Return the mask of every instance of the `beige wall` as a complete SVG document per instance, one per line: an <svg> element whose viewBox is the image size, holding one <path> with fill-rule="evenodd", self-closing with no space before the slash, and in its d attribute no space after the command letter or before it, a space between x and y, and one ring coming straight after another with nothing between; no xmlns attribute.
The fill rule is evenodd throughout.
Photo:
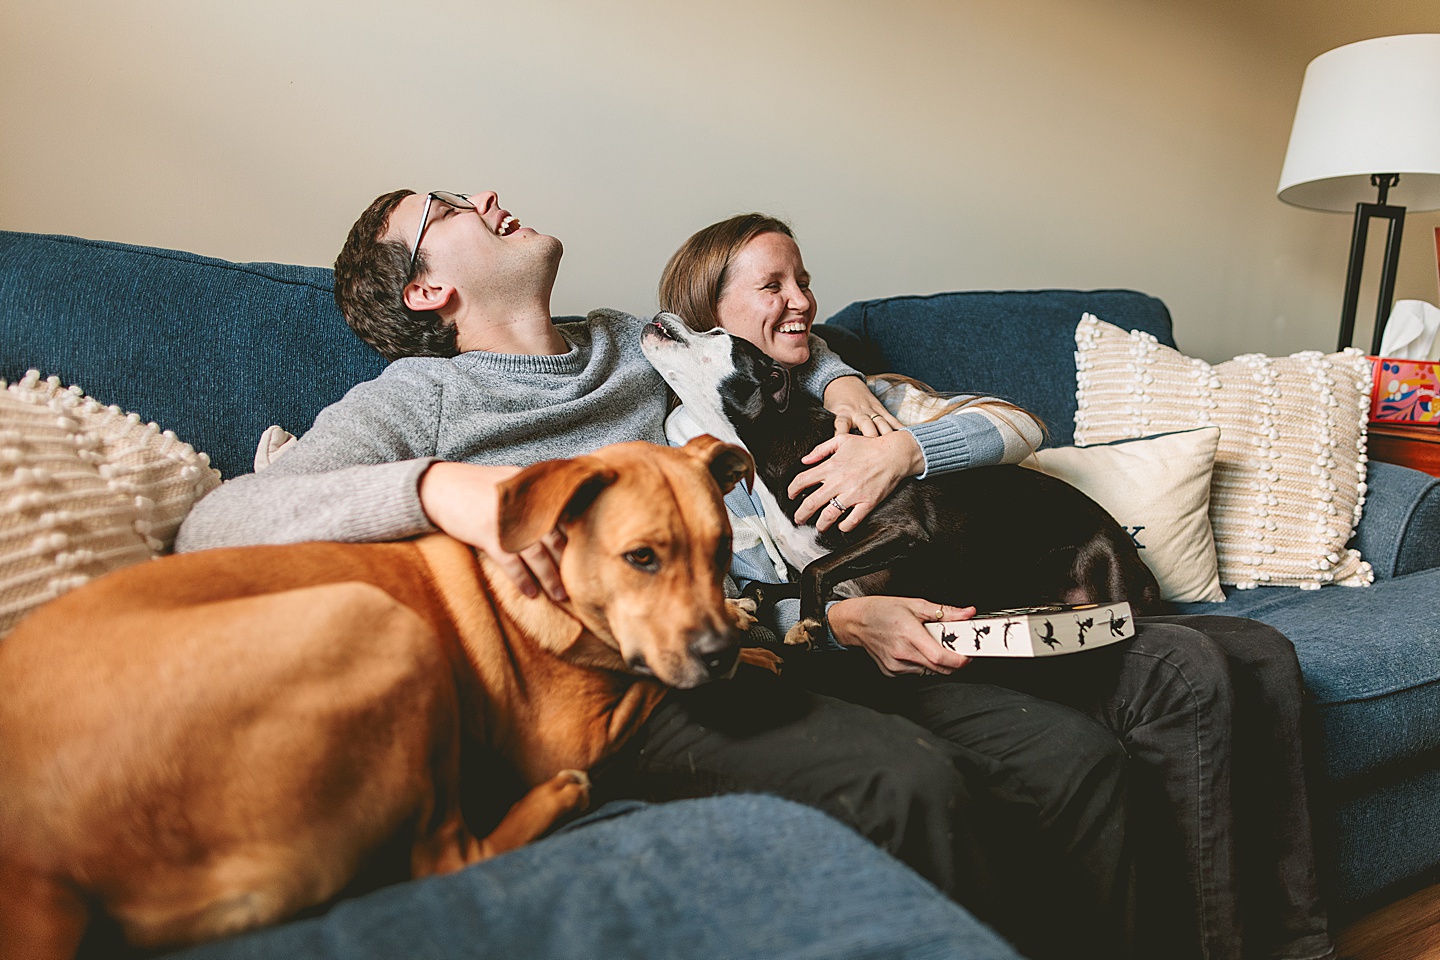
<svg viewBox="0 0 1440 960"><path fill-rule="evenodd" d="M1367 36L1440 30L1440 10L1432 0L898 0L888 2L480 0L14 0L0 7L0 228L61 233L180 248L222 257L328 264L355 214L375 195L392 187L494 189L523 221L563 238L567 250L554 305L563 314L601 305L652 311L654 282L667 255L694 228L734 212L758 208L790 218L798 230L825 314L856 298L967 288L1127 285L1159 295L1172 307L1182 348L1214 360L1242 352L1334 347L1350 218L1288 208L1273 196L1305 63L1328 48ZM1440 215L1411 215L1398 295L1439 300L1432 236Z"/></svg>

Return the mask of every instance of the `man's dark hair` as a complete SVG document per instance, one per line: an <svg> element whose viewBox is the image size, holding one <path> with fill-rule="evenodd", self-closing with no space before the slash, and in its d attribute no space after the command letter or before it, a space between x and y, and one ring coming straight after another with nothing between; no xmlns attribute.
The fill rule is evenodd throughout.
<svg viewBox="0 0 1440 960"><path fill-rule="evenodd" d="M404 286L427 269L423 251L417 256L413 270L409 269L410 251L402 240L384 240L389 218L399 202L414 191L398 190L378 196L354 223L334 265L334 298L341 312L353 331L390 361L407 356L455 356L458 352L457 330L436 311L413 311L403 303Z"/></svg>

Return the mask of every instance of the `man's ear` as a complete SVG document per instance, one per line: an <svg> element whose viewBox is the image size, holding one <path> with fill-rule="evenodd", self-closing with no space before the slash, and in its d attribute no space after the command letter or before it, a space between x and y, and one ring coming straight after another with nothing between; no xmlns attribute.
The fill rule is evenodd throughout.
<svg viewBox="0 0 1440 960"><path fill-rule="evenodd" d="M586 510L601 491L617 479L617 473L597 459L588 456L571 459L543 461L520 472L498 485L500 497L498 528L502 548L514 554L536 543L562 521L574 519Z"/></svg>
<svg viewBox="0 0 1440 960"><path fill-rule="evenodd" d="M405 306L414 311L429 311L442 309L450 304L456 292L455 288L452 284L426 282L418 277L406 285L402 292L402 298Z"/></svg>
<svg viewBox="0 0 1440 960"><path fill-rule="evenodd" d="M708 434L702 434L689 441L683 449L704 463L724 494L730 491L737 483L744 481L748 491L754 483L754 465L750 454L742 447L724 442Z"/></svg>

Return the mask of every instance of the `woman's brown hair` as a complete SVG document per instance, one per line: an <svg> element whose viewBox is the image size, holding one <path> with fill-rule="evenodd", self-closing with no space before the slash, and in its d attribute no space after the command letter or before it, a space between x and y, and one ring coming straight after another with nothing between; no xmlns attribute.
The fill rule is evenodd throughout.
<svg viewBox="0 0 1440 960"><path fill-rule="evenodd" d="M793 230L781 220L759 213L750 213L736 216L703 228L685 241L670 258L662 273L659 285L660 309L677 315L694 331L703 332L718 326L716 307L723 293L729 267L734 258L749 241L760 235L773 232L794 238Z"/></svg>
<svg viewBox="0 0 1440 960"><path fill-rule="evenodd" d="M754 238L766 233L777 232L794 239L793 229L781 220L759 213L750 213L733 217L706 227L691 236L673 254L663 270L659 285L659 302L661 309L679 316L692 330L703 332L718 327L716 308L723 294L729 266L741 249ZM1007 401L985 397L973 397L947 409L937 409L924 419L934 420L964 406L981 405L1018 431L1009 413L1034 421L1043 436L1048 434L1045 423L1033 413ZM868 379L882 381L892 387L902 383L932 397L942 399L949 395L938 392L917 380L897 374L882 374Z"/></svg>

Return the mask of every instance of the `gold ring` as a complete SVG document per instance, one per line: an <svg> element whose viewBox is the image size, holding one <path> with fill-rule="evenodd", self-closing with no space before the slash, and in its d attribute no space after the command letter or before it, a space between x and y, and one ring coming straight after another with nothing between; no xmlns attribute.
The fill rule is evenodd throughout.
<svg viewBox="0 0 1440 960"><path fill-rule="evenodd" d="M942 605L937 608L937 613L935 619L937 621L943 620L943 615L945 607Z"/></svg>

